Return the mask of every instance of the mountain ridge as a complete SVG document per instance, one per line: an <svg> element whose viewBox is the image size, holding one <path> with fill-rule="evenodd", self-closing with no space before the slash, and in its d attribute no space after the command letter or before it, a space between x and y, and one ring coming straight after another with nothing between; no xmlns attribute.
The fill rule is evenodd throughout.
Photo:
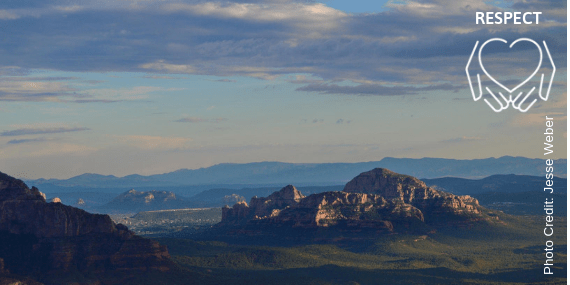
<svg viewBox="0 0 570 285"><path fill-rule="evenodd" d="M231 207L226 206L222 208L222 221L215 227L229 237L239 237L270 236L279 231L277 238L289 237L300 239L297 231L301 229L332 236L331 240L348 235L365 231L373 236L377 234L410 233L409 232L426 234L442 227L463 226L482 221L494 223L498 222L498 216L490 210L481 207L476 199L467 195L459 196L429 187L423 181L411 176L398 174L387 169L375 168L357 176L347 183L342 191L323 192L306 196L290 184L266 197L252 197L249 204L242 200ZM356 239L366 238L367 234Z"/></svg>
<svg viewBox="0 0 570 285"><path fill-rule="evenodd" d="M379 167L391 169L399 173L430 179L448 176L464 178L480 178L495 174L541 175L545 172L543 160L520 157L503 156L499 158L492 158L465 160L438 158L423 158L419 159L386 157L379 161L348 163L294 163L276 162L228 163L217 164L209 167L196 169L181 169L171 172L145 176L133 174L122 177L118 177L110 175L84 174L67 179L48 179L26 180L28 184L34 185L51 184L62 187L82 186L89 187L130 187L174 186L187 185L220 184L291 184L332 185L343 184L360 173L370 169ZM555 176L566 177L566 159L559 159L554 161L556 167Z"/></svg>
<svg viewBox="0 0 570 285"><path fill-rule="evenodd" d="M42 282L48 279L48 283L59 284L53 278L57 279L62 272L71 275L77 274L86 276L95 273L116 278L115 282L105 282L109 284L120 284L124 279L147 272L163 272L170 271L174 265L165 246L161 246L158 242L137 236L122 224L115 224L108 215L92 214L80 209L57 202L46 203L45 195L35 187L30 188L22 181L0 172L0 245L0 261L3 265L2 271L39 278ZM91 280L88 284L97 284L97 280Z"/></svg>

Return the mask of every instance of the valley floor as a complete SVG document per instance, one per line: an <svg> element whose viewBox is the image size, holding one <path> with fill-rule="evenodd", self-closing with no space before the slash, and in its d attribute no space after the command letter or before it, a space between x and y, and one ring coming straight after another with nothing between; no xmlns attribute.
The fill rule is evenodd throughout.
<svg viewBox="0 0 570 285"><path fill-rule="evenodd" d="M351 246L335 244L301 244L290 246L274 245L270 246L242 245L227 241L201 241L179 238L158 238L160 243L168 246L170 253L182 272L192 275L199 284L387 284L566 284L566 218L557 218L557 235L553 237L555 256L554 275L543 275L543 265L545 258L545 237L542 232L544 216L513 216L503 215L501 226L481 224L470 229L449 229L426 235L387 235L378 237L371 243L364 246Z"/></svg>

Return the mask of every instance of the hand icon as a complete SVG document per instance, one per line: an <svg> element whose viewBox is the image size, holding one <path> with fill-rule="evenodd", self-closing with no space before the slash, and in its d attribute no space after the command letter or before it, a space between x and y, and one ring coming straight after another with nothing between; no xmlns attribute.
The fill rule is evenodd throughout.
<svg viewBox="0 0 570 285"><path fill-rule="evenodd" d="M517 42L525 41L533 43L538 49L540 57L537 67L531 75L515 87L510 89L503 85L487 72L481 60L481 53L484 47L489 43L495 41L499 41L507 44L506 40L499 38L493 38L488 40L480 46L478 54L479 65L482 72L492 81L498 86L506 91L505 96L502 91L494 92L487 85L483 89L480 77L480 73L477 73L477 81L478 85L473 86L473 81L475 81L470 74L471 63L478 47L479 42L477 41L466 66L466 72L474 102L482 98L485 91L494 99L492 100L483 99L494 112L500 112L506 109L511 105L517 110L521 112L526 112L535 104L538 99L531 97L534 94L538 94L540 99L547 101L556 69L545 41L543 41L544 46L552 67L552 73L547 87L544 83L545 74L542 73L538 92L534 86L528 92L524 91L514 92L528 82L537 74L543 64L543 54L541 46L532 39L524 38L520 38L510 44L509 48L512 48ZM527 105L523 108L523 104Z"/></svg>
<svg viewBox="0 0 570 285"><path fill-rule="evenodd" d="M542 66L547 71L551 71L551 74L540 73L540 82L538 88L534 86L528 91L527 95L523 97L521 95L525 92L520 92L514 100L512 104L514 108L522 112L526 112L538 99L534 99L526 108L522 109L521 105L525 104L528 99L533 93L537 93L539 98L544 101L548 100L550 92L556 69L547 45L545 41L543 41L544 49L548 57L549 61L542 61L539 63L539 67L537 67L537 72ZM552 68L547 68L548 64L552 64ZM520 102L516 101L520 98L522 98ZM535 43L539 48L540 49L539 45ZM541 53L541 60L542 58L542 51ZM545 83L545 76L547 80ZM550 79L548 80L548 76Z"/></svg>

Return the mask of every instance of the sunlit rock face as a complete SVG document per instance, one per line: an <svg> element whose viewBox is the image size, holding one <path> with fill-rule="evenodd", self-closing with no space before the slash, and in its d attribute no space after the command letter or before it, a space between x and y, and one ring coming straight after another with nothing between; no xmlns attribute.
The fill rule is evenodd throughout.
<svg viewBox="0 0 570 285"><path fill-rule="evenodd" d="M398 200L411 205L425 212L428 211L433 214L446 212L452 214L479 214L481 209L480 205L476 199L467 195L461 196L455 195L428 187L420 180L411 176L398 174L386 169L376 168L377 169L362 173L347 183L343 191L353 193L366 193L377 194L394 201Z"/></svg>
<svg viewBox="0 0 570 285"><path fill-rule="evenodd" d="M268 226L300 228L362 228L377 229L392 232L399 228L408 229L418 224L443 226L461 222L475 221L483 218L479 215L482 209L477 200L469 196L458 196L428 187L418 179L410 176L398 174L386 169L378 168L368 172L364 172L347 183L343 191L314 194L306 197L293 186L289 185L265 198L253 197L249 204L242 202L237 203L232 207L224 207L222 221L219 226Z"/></svg>

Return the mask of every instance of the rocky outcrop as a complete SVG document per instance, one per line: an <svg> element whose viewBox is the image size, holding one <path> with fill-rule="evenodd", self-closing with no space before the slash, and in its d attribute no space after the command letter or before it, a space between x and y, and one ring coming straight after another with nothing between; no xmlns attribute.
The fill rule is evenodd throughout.
<svg viewBox="0 0 570 285"><path fill-rule="evenodd" d="M360 193L377 194L389 199L394 199L396 198L406 203L410 203L416 199L431 199L439 196L439 194L434 190L428 187L420 180L411 176L398 174L386 169L380 168L373 169L375 170L362 173L346 184L343 190L344 192L353 193Z"/></svg>
<svg viewBox="0 0 570 285"><path fill-rule="evenodd" d="M147 191L139 191L132 189L123 193L116 197L110 202L100 207L100 209L113 212L134 212L169 209L184 208L188 206L188 201L176 196L175 193L168 191L159 191L155 190Z"/></svg>
<svg viewBox="0 0 570 285"><path fill-rule="evenodd" d="M148 204L158 202L166 202L172 200L176 200L176 196L173 192L152 190L150 191L139 191L132 189L115 198L113 201L120 203L141 203Z"/></svg>
<svg viewBox="0 0 570 285"><path fill-rule="evenodd" d="M278 210L297 205L305 196L292 185L287 186L265 198L263 197L259 198L257 197L253 197L250 202L250 208L253 209L253 215L258 217L262 217L274 215L274 210Z"/></svg>
<svg viewBox="0 0 570 285"><path fill-rule="evenodd" d="M12 273L39 277L56 272L100 273L119 272L123 275L152 270L167 271L172 266L167 249L156 242L136 236L123 225L114 223L108 215L91 214L83 210L57 203L47 203L43 194L35 187L29 188L21 181L0 173L0 245L0 259L4 259L4 267Z"/></svg>
<svg viewBox="0 0 570 285"><path fill-rule="evenodd" d="M239 202L246 201L245 197L242 196L237 194L232 194L230 195L225 195L222 199L222 203L226 205L233 205Z"/></svg>
<svg viewBox="0 0 570 285"><path fill-rule="evenodd" d="M476 199L467 195L459 196L429 187L423 182L418 179L411 176L398 174L386 169L380 168L362 173L347 183L343 191L351 193L366 193L377 194L394 201L399 201L413 206L424 212L429 216L428 223L436 223L437 216L442 215L461 215L468 214L479 215L482 208Z"/></svg>
<svg viewBox="0 0 570 285"><path fill-rule="evenodd" d="M51 203L61 203L61 199L59 197L55 197L51 199L48 201Z"/></svg>
<svg viewBox="0 0 570 285"><path fill-rule="evenodd" d="M246 222L250 216L250 208L245 201L241 201L236 203L233 207L226 206L222 208L222 221L229 223L237 224L242 222Z"/></svg>
<svg viewBox="0 0 570 285"><path fill-rule="evenodd" d="M466 222L484 219L483 210L477 200L469 196L458 196L428 187L421 181L411 176L401 175L385 169L379 168L363 173L347 183L343 191L314 194L306 197L293 186L289 185L265 198L252 198L249 204L242 202L236 204L232 207L224 207L221 226L253 228L263 226L302 228L365 228L388 231L394 231L416 227L425 228L429 226L448 226L458 222Z"/></svg>

